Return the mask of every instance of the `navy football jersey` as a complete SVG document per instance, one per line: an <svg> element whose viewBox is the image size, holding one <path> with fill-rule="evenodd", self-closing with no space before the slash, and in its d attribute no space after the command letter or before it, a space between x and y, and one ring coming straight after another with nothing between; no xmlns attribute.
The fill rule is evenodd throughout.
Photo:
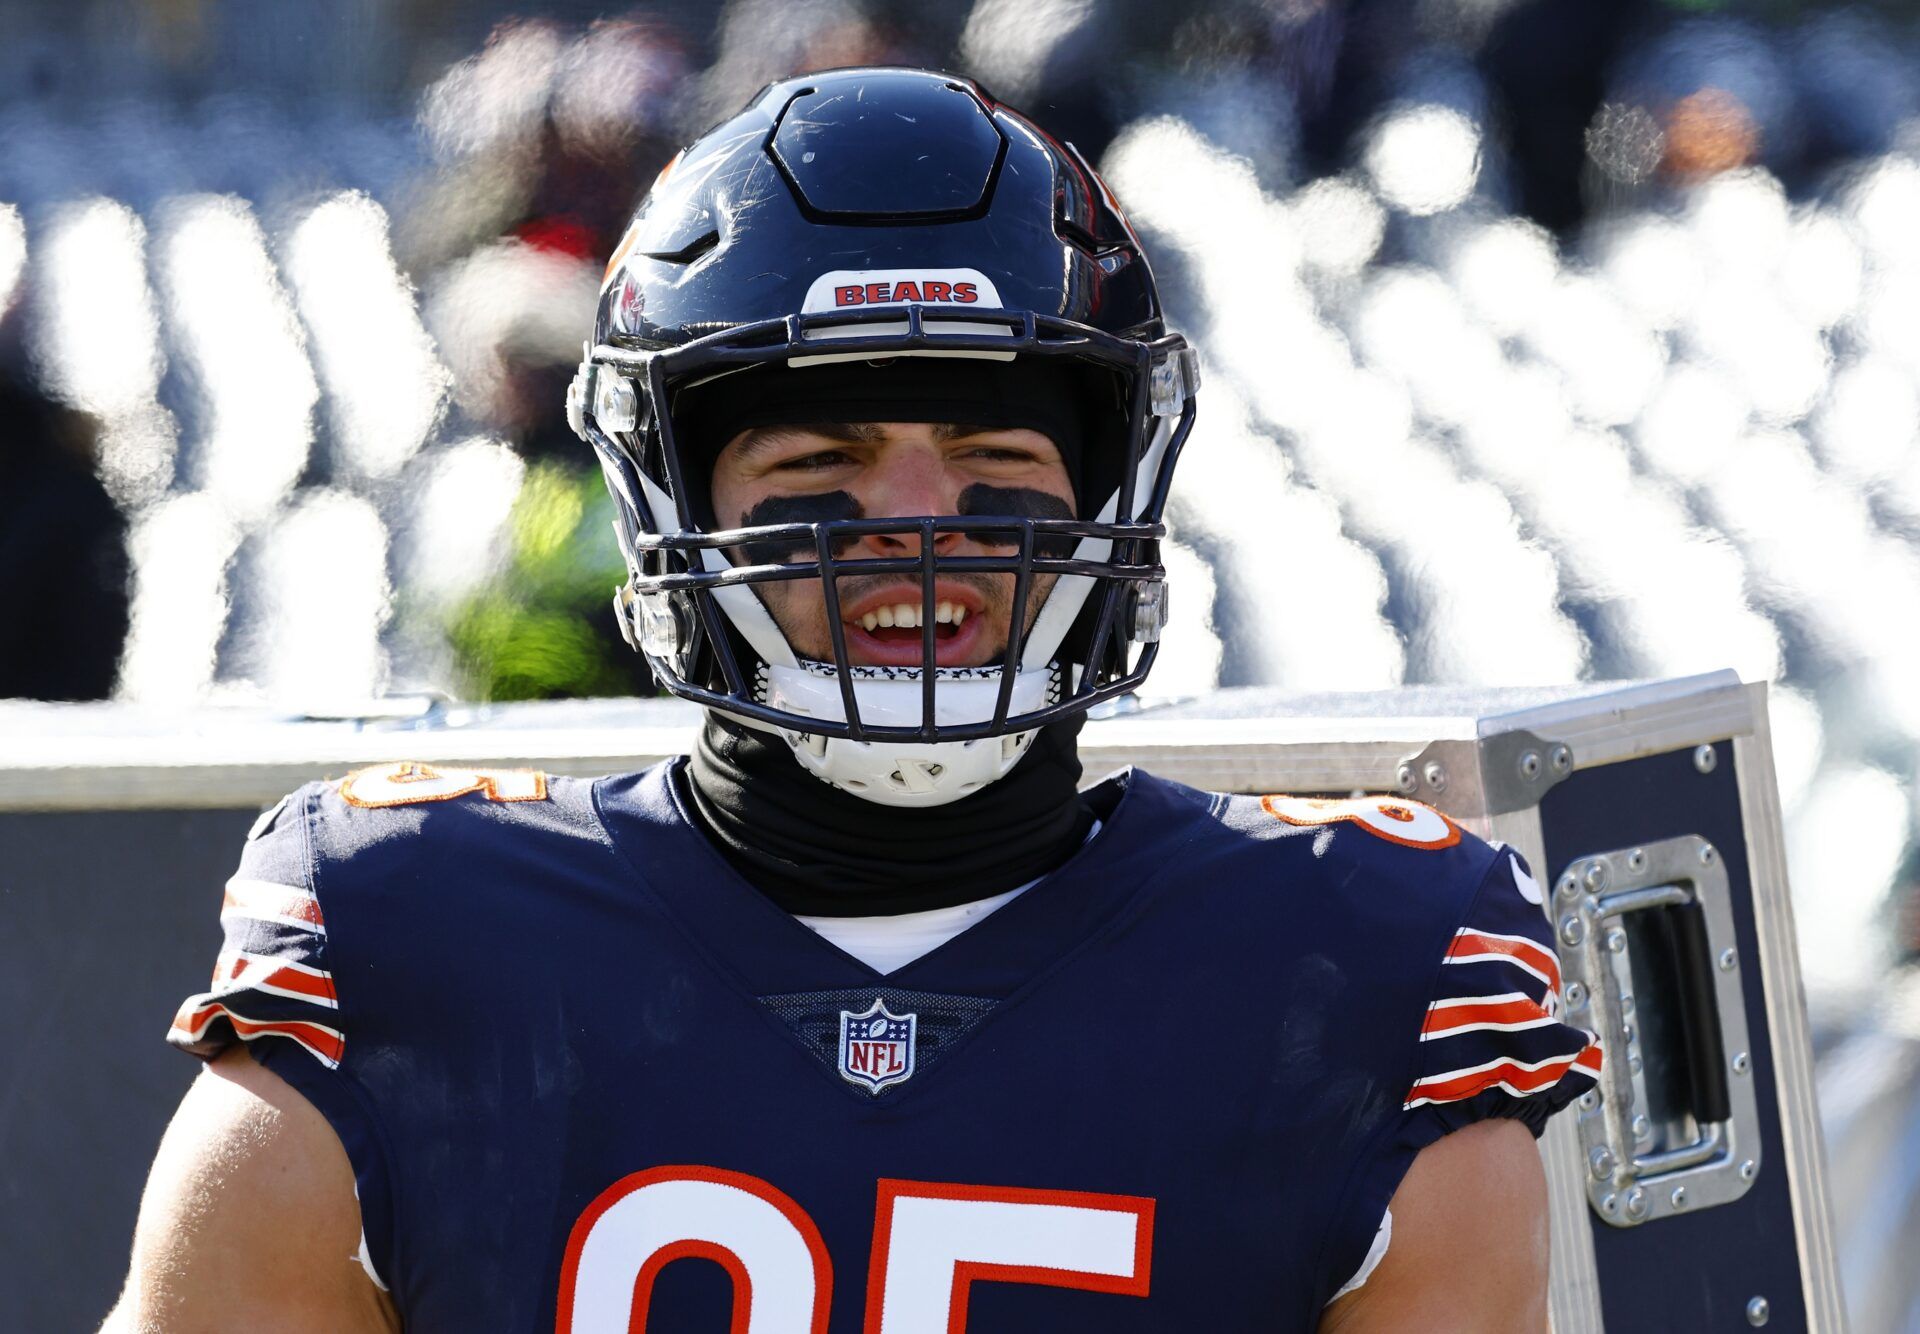
<svg viewBox="0 0 1920 1334"><path fill-rule="evenodd" d="M256 826L224 898L225 942L210 989L185 1002L169 1040L204 1057L239 1039L329 1118L354 1165L369 1265L412 1329L939 1334L949 1331L1263 1331L1306 1329L1366 1259L1389 1200L1416 1152L1451 1130L1486 1117L1516 1117L1538 1133L1551 1112L1592 1085L1601 1056L1592 1036L1557 1019L1559 977L1534 883L1520 859L1410 801L1223 797L1130 771L1089 791L1103 827L1062 869L928 954L884 976L833 946L741 880L688 816L683 762L596 781L397 764L298 790Z"/></svg>

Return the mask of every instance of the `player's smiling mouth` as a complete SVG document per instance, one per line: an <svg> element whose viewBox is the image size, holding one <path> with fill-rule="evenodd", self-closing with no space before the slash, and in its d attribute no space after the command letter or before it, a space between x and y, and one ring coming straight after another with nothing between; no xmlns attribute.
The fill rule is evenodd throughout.
<svg viewBox="0 0 1920 1334"><path fill-rule="evenodd" d="M842 612L850 660L857 664L883 666L920 666L924 641L925 607L916 588L883 589L851 603ZM937 587L932 610L936 666L972 666L986 631L982 597L970 587Z"/></svg>

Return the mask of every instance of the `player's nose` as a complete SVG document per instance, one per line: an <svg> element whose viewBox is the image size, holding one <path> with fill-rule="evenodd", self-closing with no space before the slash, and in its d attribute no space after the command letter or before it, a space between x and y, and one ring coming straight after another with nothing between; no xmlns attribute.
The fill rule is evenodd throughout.
<svg viewBox="0 0 1920 1334"><path fill-rule="evenodd" d="M923 549L923 531L915 526L903 526L902 530L868 534L861 541L871 555L878 557L900 558L920 555ZM936 554L951 554L967 539L967 535L961 531L947 530L934 533L933 548ZM912 517L923 517L937 512L930 510L912 512Z"/></svg>
<svg viewBox="0 0 1920 1334"><path fill-rule="evenodd" d="M863 481L862 510L868 517L913 519L956 515L959 489L949 476L940 450L927 444L901 442L884 449ZM922 548L922 531L916 527L905 526L900 531L870 534L864 542L874 553L895 556L918 555ZM935 536L935 551L943 553L965 539L962 533L950 531Z"/></svg>

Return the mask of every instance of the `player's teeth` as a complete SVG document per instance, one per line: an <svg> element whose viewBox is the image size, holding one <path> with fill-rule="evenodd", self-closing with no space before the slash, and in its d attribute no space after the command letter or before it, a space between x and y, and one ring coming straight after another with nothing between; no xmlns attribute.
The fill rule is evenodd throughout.
<svg viewBox="0 0 1920 1334"><path fill-rule="evenodd" d="M873 608L856 619L857 623L869 632L881 627L896 628L919 628L923 624L921 608L918 604L901 603ZM935 622L959 624L966 614L964 607L957 604L943 602L936 605Z"/></svg>
<svg viewBox="0 0 1920 1334"><path fill-rule="evenodd" d="M951 618L953 624L957 627L962 623L967 614L967 608L961 604L953 604Z"/></svg>

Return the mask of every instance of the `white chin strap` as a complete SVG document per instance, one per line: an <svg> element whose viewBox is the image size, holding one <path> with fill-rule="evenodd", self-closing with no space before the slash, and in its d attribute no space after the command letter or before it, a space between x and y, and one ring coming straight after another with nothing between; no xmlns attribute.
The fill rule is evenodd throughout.
<svg viewBox="0 0 1920 1334"><path fill-rule="evenodd" d="M903 807L940 806L969 795L1008 773L1030 746L1034 731L974 740L919 743L863 742L783 729L779 729L803 767L831 785L875 803ZM775 666L763 669L763 702L783 710L836 722L846 722L838 675L830 665L805 662L793 667ZM919 727L922 720L921 670L855 667L853 686L863 726ZM1002 672L997 668L936 668L935 723L948 726L991 721L997 700ZM1010 717L1044 707L1057 698L1056 670L1021 670L1015 678L1008 711Z"/></svg>

